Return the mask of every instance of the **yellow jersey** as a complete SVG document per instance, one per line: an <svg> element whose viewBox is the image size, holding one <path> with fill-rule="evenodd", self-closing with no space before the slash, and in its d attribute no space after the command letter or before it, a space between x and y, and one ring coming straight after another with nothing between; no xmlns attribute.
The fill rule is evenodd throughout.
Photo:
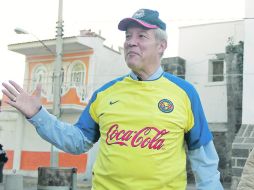
<svg viewBox="0 0 254 190"><path fill-rule="evenodd" d="M202 108L198 94L192 85L184 80L167 73L163 73L161 77L155 80L149 81L140 81L134 80L129 76L122 77L108 83L95 92L76 125L82 130L84 134L90 141L95 142L100 139L99 151L94 165L93 174L93 190L185 190L187 182L186 177L186 164L185 141L189 149L195 149L206 144L212 139L212 135L208 128L207 122Z"/></svg>

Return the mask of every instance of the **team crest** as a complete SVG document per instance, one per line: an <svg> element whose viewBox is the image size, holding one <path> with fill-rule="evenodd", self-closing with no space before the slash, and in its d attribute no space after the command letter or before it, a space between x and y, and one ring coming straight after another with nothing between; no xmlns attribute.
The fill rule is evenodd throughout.
<svg viewBox="0 0 254 190"><path fill-rule="evenodd" d="M169 113L173 111L174 107L173 103L169 100L167 99L163 99L159 101L158 106L158 107L160 110L161 111L165 113Z"/></svg>
<svg viewBox="0 0 254 190"><path fill-rule="evenodd" d="M139 19L145 16L145 13L143 9L142 9L138 10L138 11L134 13L133 18Z"/></svg>

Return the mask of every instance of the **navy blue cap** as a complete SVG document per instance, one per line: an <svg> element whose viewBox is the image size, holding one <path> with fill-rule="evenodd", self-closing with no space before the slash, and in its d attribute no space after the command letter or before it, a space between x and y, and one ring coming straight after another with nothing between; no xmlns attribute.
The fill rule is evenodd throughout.
<svg viewBox="0 0 254 190"><path fill-rule="evenodd" d="M130 24L134 22L148 29L154 29L159 28L163 30L166 30L166 25L159 17L159 12L154 10L146 9L141 9L134 13L135 14L131 17L122 19L119 23L118 25L118 29L122 31L126 31L129 25Z"/></svg>

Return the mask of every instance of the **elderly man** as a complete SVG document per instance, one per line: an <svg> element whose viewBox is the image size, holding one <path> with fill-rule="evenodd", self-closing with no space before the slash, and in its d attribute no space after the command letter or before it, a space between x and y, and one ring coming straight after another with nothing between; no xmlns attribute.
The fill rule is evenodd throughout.
<svg viewBox="0 0 254 190"><path fill-rule="evenodd" d="M131 17L121 20L118 26L119 30L124 31L126 37L124 45L125 59L128 66L131 70L129 74L111 81L95 91L89 103L74 126L61 122L47 112L40 102L40 86L37 87L35 95L30 97L19 85L12 81L3 84L4 88L3 93L11 99L6 102L16 108L27 117L34 126L41 137L63 150L74 154L78 154L88 151L91 146L100 139L100 147L93 171L93 190L186 190L186 162L185 141L188 148L188 154L196 180L197 188L207 190L223 190L220 180L220 174L217 169L219 160L216 152L198 94L192 85L181 79L163 71L160 64L161 58L167 46L166 24L160 19L157 11L146 9L140 9Z"/></svg>

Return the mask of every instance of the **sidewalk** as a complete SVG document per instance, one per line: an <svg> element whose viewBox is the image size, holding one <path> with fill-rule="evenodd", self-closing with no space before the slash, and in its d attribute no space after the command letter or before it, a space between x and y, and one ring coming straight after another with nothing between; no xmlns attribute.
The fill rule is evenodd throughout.
<svg viewBox="0 0 254 190"><path fill-rule="evenodd" d="M37 190L37 178L33 177L29 177L25 176L23 178L23 190ZM78 179L77 182L77 190L91 190L91 188L89 184L85 181L81 179ZM188 185L186 190L196 190L196 189L194 184L188 184ZM4 189L4 183L0 183L0 190L6 190L8 189ZM230 184L228 184L224 186L225 189L223 190L230 190Z"/></svg>
<svg viewBox="0 0 254 190"><path fill-rule="evenodd" d="M23 190L37 190L37 182L38 182L36 177L33 177L23 176ZM79 179L77 181L77 190L91 190L91 187L86 181ZM0 190L7 190L9 189L5 189L5 179L3 183L0 183Z"/></svg>

